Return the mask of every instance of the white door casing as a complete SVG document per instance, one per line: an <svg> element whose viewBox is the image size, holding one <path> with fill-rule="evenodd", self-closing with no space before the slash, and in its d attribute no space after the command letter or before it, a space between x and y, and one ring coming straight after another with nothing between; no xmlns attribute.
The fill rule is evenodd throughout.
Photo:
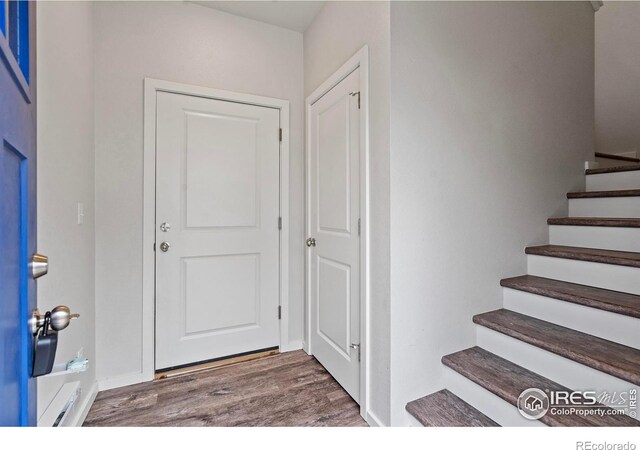
<svg viewBox="0 0 640 450"><path fill-rule="evenodd" d="M279 297L279 189L280 111L274 108L168 92L158 92L156 126L156 339L155 369L163 369L278 346L280 342L278 313ZM165 253L160 246L164 241L170 245ZM160 230L163 223L169 223L168 231Z"/></svg>
<svg viewBox="0 0 640 450"><path fill-rule="evenodd" d="M357 402L360 398L360 323L361 319L360 252L360 155L360 68L356 69L311 105L309 112L309 237L315 239L315 246L310 246L309 271L308 275L310 302L310 335L309 350Z"/></svg>

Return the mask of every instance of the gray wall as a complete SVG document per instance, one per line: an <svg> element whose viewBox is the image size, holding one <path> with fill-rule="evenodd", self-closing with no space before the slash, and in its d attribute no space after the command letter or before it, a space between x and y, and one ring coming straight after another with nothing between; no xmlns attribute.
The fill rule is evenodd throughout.
<svg viewBox="0 0 640 450"><path fill-rule="evenodd" d="M443 387L440 359L444 354L475 345L473 314L502 307L500 278L526 273L525 245L547 243L546 217L567 213L566 191L584 188L583 165L593 150L594 12L589 2L391 2L391 424L406 425L405 403Z"/></svg>
<svg viewBox="0 0 640 450"><path fill-rule="evenodd" d="M81 348L90 361L89 369L83 374L38 378L38 418L46 408L64 383L80 380L83 395L78 404L83 403L94 387L96 361L95 342L94 218L94 119L92 2L40 2L37 8L37 53L38 75L37 80L38 100L37 104L38 126L37 134L38 156L38 250L50 257L50 274L38 280L38 307L43 312L61 304L69 306L73 312L81 313L81 317L60 334L55 363L64 363L73 358ZM83 226L77 223L77 202L84 203L85 216Z"/></svg>
<svg viewBox="0 0 640 450"><path fill-rule="evenodd" d="M607 1L595 15L595 111L596 151L612 153L622 153L635 150L640 156L640 1Z"/></svg>
<svg viewBox="0 0 640 450"><path fill-rule="evenodd" d="M305 96L309 95L355 53L367 43L369 47L370 83L370 234L371 247L370 286L371 299L370 318L371 324L369 332L371 341L370 372L370 397L369 412L387 426L389 421L389 196L389 2L328 2L304 35L304 88Z"/></svg>
<svg viewBox="0 0 640 450"><path fill-rule="evenodd" d="M304 303L303 196L304 192L302 34L230 15L201 6L184 2L96 2L95 7L95 78L96 218L96 275L98 379L131 382L141 373L142 304L143 79L147 77L285 99L290 101L291 110L290 205L291 227L290 262L290 341L302 341Z"/></svg>

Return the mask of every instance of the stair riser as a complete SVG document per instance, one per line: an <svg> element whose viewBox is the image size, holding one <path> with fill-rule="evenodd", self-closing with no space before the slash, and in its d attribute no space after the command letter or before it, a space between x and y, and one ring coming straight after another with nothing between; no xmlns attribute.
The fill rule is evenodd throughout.
<svg viewBox="0 0 640 450"><path fill-rule="evenodd" d="M545 425L538 421L525 419L518 411L517 408L470 380L448 367L443 366L443 375L447 389L475 408L479 410L487 416L502 426L514 426L527 427L540 426L544 427Z"/></svg>
<svg viewBox="0 0 640 450"><path fill-rule="evenodd" d="M623 251L640 252L640 228L606 227L584 226L549 225L549 234L550 244L557 245L603 249Z"/></svg>
<svg viewBox="0 0 640 450"><path fill-rule="evenodd" d="M513 311L579 331L628 346L640 349L640 319L555 299L513 289L503 287L503 298L504 308Z"/></svg>
<svg viewBox="0 0 640 450"><path fill-rule="evenodd" d="M640 171L626 171L628 172L605 173L602 174L586 175L586 190L590 192L595 191L634 189L640 189Z"/></svg>
<svg viewBox="0 0 640 450"><path fill-rule="evenodd" d="M593 198L569 199L569 217L599 217L622 218L636 218L640 217L640 197L611 197L607 198Z"/></svg>
<svg viewBox="0 0 640 450"><path fill-rule="evenodd" d="M476 326L477 345L488 351L552 380L572 390L582 390L595 391L599 394L605 392L610 394L624 392L640 388L630 383L576 362L500 333L481 326Z"/></svg>
<svg viewBox="0 0 640 450"><path fill-rule="evenodd" d="M574 260L534 255L527 255L528 274L548 278L628 293L640 295L640 269L631 267Z"/></svg>

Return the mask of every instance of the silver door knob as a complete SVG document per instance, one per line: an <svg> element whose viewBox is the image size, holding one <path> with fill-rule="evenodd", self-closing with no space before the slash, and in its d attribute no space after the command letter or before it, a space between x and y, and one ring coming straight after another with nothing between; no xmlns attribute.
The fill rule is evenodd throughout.
<svg viewBox="0 0 640 450"><path fill-rule="evenodd" d="M316 246L316 242L315 238L308 238L306 241L306 245L309 247L314 247Z"/></svg>
<svg viewBox="0 0 640 450"><path fill-rule="evenodd" d="M71 321L80 317L80 314L72 314L67 306L60 305L53 308L50 312L50 328L56 331L60 331L68 327ZM41 314L37 308L32 311L32 316L30 320L31 329L33 334L37 334L38 330L45 324L45 314Z"/></svg>
<svg viewBox="0 0 640 450"><path fill-rule="evenodd" d="M171 226L169 223L165 222L163 222L160 226L160 230L164 232L166 232L170 230Z"/></svg>
<svg viewBox="0 0 640 450"><path fill-rule="evenodd" d="M48 273L48 257L37 253L35 253L32 257L31 265L32 275L33 278L36 279L45 275Z"/></svg>
<svg viewBox="0 0 640 450"><path fill-rule="evenodd" d="M51 317L50 315L51 323L51 328L56 331L64 330L69 324L71 320L79 318L80 314L72 314L67 306L57 306L51 310Z"/></svg>
<svg viewBox="0 0 640 450"><path fill-rule="evenodd" d="M160 249L162 252L166 252L168 251L170 247L170 243L165 241L160 244Z"/></svg>

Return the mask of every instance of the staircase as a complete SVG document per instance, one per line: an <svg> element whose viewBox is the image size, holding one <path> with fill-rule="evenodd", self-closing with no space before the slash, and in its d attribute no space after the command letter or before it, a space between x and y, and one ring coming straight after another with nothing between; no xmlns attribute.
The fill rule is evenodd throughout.
<svg viewBox="0 0 640 450"><path fill-rule="evenodd" d="M444 356L442 360L446 389L408 403L406 410L424 426L640 426L633 414L640 414L640 164L586 170L586 192L568 193L569 217L548 219L550 244L525 248L529 274L502 280L503 308L474 316L477 346ZM595 391L599 403L589 408L596 414L554 414L550 411L538 419L527 418L517 409L519 395L528 388L537 388L547 393L563 391L574 392L578 401L586 402L588 391ZM627 410L625 415L612 413L624 391L627 401L636 394L636 409ZM602 395L612 396L607 402Z"/></svg>
<svg viewBox="0 0 640 450"><path fill-rule="evenodd" d="M637 158L637 152L628 152L624 154L616 154L597 152L595 154L595 161L599 168L612 167L624 166L640 164L640 159Z"/></svg>

